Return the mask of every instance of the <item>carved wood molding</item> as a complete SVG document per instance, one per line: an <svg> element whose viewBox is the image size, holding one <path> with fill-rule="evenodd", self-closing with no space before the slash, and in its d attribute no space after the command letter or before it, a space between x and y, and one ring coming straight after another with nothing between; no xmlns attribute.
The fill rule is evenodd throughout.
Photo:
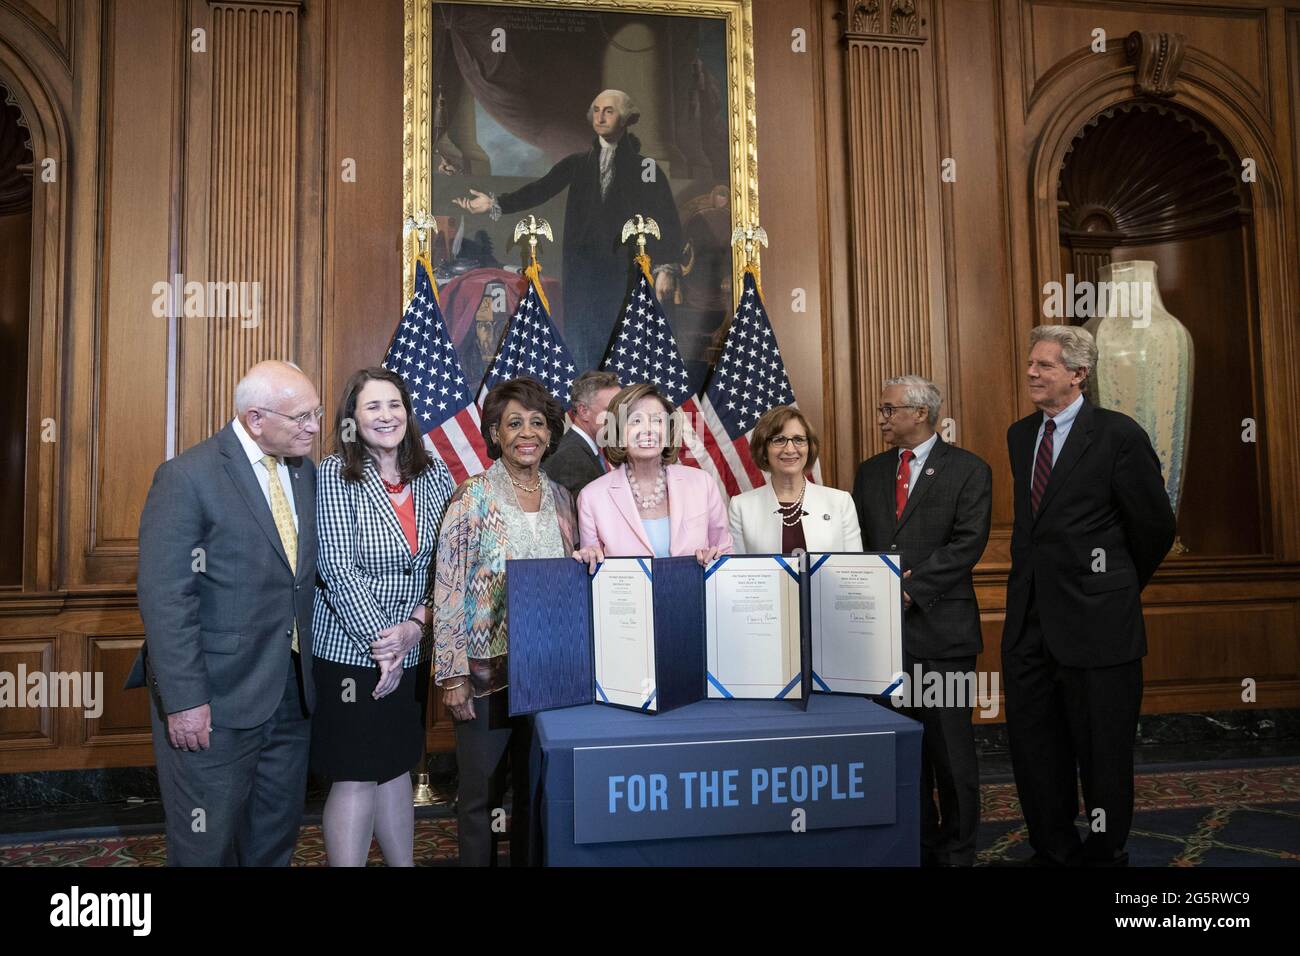
<svg viewBox="0 0 1300 956"><path fill-rule="evenodd" d="M1250 209L1250 194L1239 174L1240 166L1218 133L1175 105L1144 101L1128 101L1100 112L1077 134L1066 152L1058 192L1062 237L1072 245L1111 247L1161 241L1234 227Z"/></svg>
<svg viewBox="0 0 1300 956"><path fill-rule="evenodd" d="M289 10L295 12L300 11L303 5L303 0L208 0L209 7L213 9L227 9L231 10L240 9L250 10L258 12L269 12L275 10Z"/></svg>
<svg viewBox="0 0 1300 956"><path fill-rule="evenodd" d="M1185 38L1183 34L1174 33L1133 31L1126 38L1124 48L1127 62L1135 65L1135 89L1139 94L1160 97L1170 97L1176 94L1174 86L1181 68L1185 50Z"/></svg>
<svg viewBox="0 0 1300 956"><path fill-rule="evenodd" d="M844 37L851 40L872 39L887 39L903 41L922 42L928 37L925 0L842 0L842 8L837 15L844 22Z"/></svg>
<svg viewBox="0 0 1300 956"><path fill-rule="evenodd" d="M54 0L43 3L35 3L28 0L0 0L0 7L8 10L29 28L42 36L45 42L58 58L63 67L72 72L72 22L75 16L73 0ZM25 38L9 37L21 49Z"/></svg>

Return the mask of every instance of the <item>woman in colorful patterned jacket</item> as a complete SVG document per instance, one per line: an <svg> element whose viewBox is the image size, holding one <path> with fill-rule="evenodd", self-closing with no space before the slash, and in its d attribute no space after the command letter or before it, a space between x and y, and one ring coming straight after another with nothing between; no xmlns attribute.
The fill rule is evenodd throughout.
<svg viewBox="0 0 1300 956"><path fill-rule="evenodd" d="M529 828L528 762L532 728L529 718L509 716L507 681L506 561L511 559L569 557L576 545L576 517L571 494L540 472L541 462L556 449L563 434L563 407L539 382L521 377L495 386L484 401L480 427L494 464L485 472L467 479L454 493L446 512L439 541L434 601L435 681L442 690L443 701L455 721L459 778L458 807L460 863L467 866L487 866L495 862L493 813L501 804L503 775L508 765L512 779L511 865L522 865L527 859Z"/></svg>

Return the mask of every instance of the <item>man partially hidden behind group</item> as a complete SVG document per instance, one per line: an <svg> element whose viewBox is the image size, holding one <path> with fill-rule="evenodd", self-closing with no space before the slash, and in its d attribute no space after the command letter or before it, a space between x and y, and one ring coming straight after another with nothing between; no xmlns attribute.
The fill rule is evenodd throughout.
<svg viewBox="0 0 1300 956"><path fill-rule="evenodd" d="M561 439L555 452L542 464L542 470L553 480L568 490L575 500L584 487L610 470L610 465L601 443L605 414L613 397L620 391L619 379L613 372L590 370L581 374L574 382L571 389L570 415L571 425Z"/></svg>
<svg viewBox="0 0 1300 956"><path fill-rule="evenodd" d="M158 467L140 520L138 594L146 641L127 686L148 686L152 699L153 743L166 823L168 864L287 866L296 842L304 801L314 692L311 629L317 559L315 467L309 456L322 413L316 389L296 365L264 361L251 368L235 389L236 418L211 437Z"/></svg>

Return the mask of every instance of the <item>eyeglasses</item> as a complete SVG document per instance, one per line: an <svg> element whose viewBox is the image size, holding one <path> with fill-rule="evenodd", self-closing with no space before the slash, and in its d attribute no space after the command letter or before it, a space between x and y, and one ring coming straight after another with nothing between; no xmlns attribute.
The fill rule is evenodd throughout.
<svg viewBox="0 0 1300 956"><path fill-rule="evenodd" d="M769 439L769 444L774 447L780 449L784 449L788 443L792 443L795 449L800 450L804 449L808 443L808 439L803 435L795 436L776 435Z"/></svg>
<svg viewBox="0 0 1300 956"><path fill-rule="evenodd" d="M897 410L905 408L920 408L925 407L918 405L885 405L876 407L876 411L879 416L885 420L889 420Z"/></svg>
<svg viewBox="0 0 1300 956"><path fill-rule="evenodd" d="M320 421L324 414L324 410L323 406L319 406L313 410L294 416L279 412L273 409L258 407L258 410L264 412L276 415L290 421L300 429L304 428L312 421Z"/></svg>

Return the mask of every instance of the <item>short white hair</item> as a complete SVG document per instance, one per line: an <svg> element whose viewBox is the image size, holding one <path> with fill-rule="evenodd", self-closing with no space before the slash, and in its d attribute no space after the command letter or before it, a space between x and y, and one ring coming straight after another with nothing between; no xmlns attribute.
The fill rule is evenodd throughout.
<svg viewBox="0 0 1300 956"><path fill-rule="evenodd" d="M1060 324L1034 326L1030 332L1030 348L1040 342L1051 342L1059 345L1064 365L1072 372L1085 369L1089 374L1083 382L1085 389L1097 363L1098 351L1094 338L1085 327Z"/></svg>
<svg viewBox="0 0 1300 956"><path fill-rule="evenodd" d="M236 385L234 396L236 414L243 415L252 408L269 406L274 400L276 389L267 372L269 363L259 363L248 370ZM278 360L277 364L293 369L301 373L302 369L293 362Z"/></svg>
<svg viewBox="0 0 1300 956"><path fill-rule="evenodd" d="M640 113L630 95L623 91L615 89L607 89L596 95L589 107L587 116L589 120L595 108L596 101L605 96L613 96L616 100L616 107L624 126L632 125L639 119Z"/></svg>
<svg viewBox="0 0 1300 956"><path fill-rule="evenodd" d="M904 386L904 404L926 408L929 425L934 426L938 421L942 398L940 390L933 382L919 375L910 374L887 379L883 387Z"/></svg>

